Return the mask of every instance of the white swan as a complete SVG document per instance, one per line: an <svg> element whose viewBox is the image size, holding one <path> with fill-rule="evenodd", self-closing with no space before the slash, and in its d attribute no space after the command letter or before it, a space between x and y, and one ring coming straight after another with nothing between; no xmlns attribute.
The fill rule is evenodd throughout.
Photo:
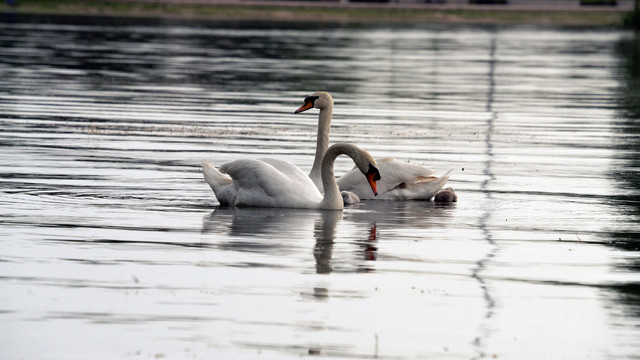
<svg viewBox="0 0 640 360"><path fill-rule="evenodd" d="M236 160L223 164L217 170L209 161L203 161L203 172L205 179L212 189L220 203L237 206L276 207L322 209L329 209L336 210L343 209L343 201L334 174L333 168L335 160L339 155L345 154L352 158L357 167L368 183L373 196L377 195L376 182L381 178L374 158L366 151L352 144L340 143L328 148L321 162L321 177L323 185L324 197L320 192L309 177L298 167L288 162L274 159L264 159L258 160L250 159Z"/></svg>
<svg viewBox="0 0 640 360"><path fill-rule="evenodd" d="M419 200L427 200L433 197L446 183L452 170L439 177L433 176L433 170L421 166L400 162L390 158L386 158L378 162L379 169L382 179L377 183L379 196L373 197L367 190L368 186L365 180L360 176L355 168L339 178L337 184L342 191L350 191L362 199ZM329 144L330 130L334 102L332 96L326 92L316 92L304 98L304 104L294 112L297 114L313 108L319 109L318 132L315 159L309 176L320 190L321 189L320 174L321 159Z"/></svg>

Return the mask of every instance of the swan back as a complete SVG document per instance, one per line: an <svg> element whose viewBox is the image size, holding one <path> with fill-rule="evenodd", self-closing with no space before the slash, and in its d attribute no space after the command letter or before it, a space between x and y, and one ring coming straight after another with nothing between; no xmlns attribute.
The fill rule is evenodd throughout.
<svg viewBox="0 0 640 360"><path fill-rule="evenodd" d="M388 192L381 194L380 199L399 200L424 200L432 198L440 190L444 187L452 171L450 170L440 177L431 176L422 178L414 183L403 183L403 186L399 186L388 191Z"/></svg>
<svg viewBox="0 0 640 360"><path fill-rule="evenodd" d="M277 207L308 208L315 208L323 199L322 195L304 172L296 166L288 162L275 159L242 159L225 163L219 167L220 172L228 174L233 180L237 193L233 205L240 206Z"/></svg>
<svg viewBox="0 0 640 360"><path fill-rule="evenodd" d="M433 178L433 170L418 165L397 161L391 158L386 158L378 161L378 167L381 173L384 177L378 184L378 191L383 194L399 186L410 186L423 181L428 180ZM340 177L337 181L340 189L354 192L363 199L371 198L368 192L368 186L358 170L354 168Z"/></svg>

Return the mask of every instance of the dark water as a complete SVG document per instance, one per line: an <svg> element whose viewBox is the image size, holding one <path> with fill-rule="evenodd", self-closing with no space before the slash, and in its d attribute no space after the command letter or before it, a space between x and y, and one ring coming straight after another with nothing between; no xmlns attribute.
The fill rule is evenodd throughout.
<svg viewBox="0 0 640 360"><path fill-rule="evenodd" d="M369 26L209 23L91 18L13 18L0 22L0 355L3 359L136 358L297 358L306 356L347 358L556 359L638 359L640 333L640 156L640 46L636 36L622 31L520 27ZM454 168L449 184L457 190L461 201L449 207L431 203L370 201L342 212L220 208L199 170L203 158L215 163L266 155L286 159L309 171L314 153L317 114L292 115L307 94L317 90L331 91L336 101L331 140L355 142L379 157L391 156L430 167L440 174ZM336 163L338 173L353 166L346 160Z"/></svg>

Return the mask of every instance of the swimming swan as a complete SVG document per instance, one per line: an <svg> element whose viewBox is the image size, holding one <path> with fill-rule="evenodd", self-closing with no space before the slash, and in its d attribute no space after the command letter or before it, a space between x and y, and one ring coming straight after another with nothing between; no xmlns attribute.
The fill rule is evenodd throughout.
<svg viewBox="0 0 640 360"><path fill-rule="evenodd" d="M360 203L360 199L355 193L348 191L341 191L341 195L343 200L344 205L355 205Z"/></svg>
<svg viewBox="0 0 640 360"><path fill-rule="evenodd" d="M446 183L452 170L440 177L433 176L434 171L424 167L398 161L391 158L386 158L378 162L378 167L382 178L377 184L379 196L375 197L369 192L367 183L358 173L356 167L336 180L340 190L352 192L361 199L420 200L427 200L433 197ZM331 95L326 92L316 92L304 98L304 104L294 112L297 114L313 108L319 109L318 131L315 157L312 169L309 175L318 189L321 189L320 166L324 152L328 148L334 101Z"/></svg>
<svg viewBox="0 0 640 360"><path fill-rule="evenodd" d="M363 174L369 186L372 196L377 195L376 181L381 179L375 160L369 153L355 145L344 143L338 143L328 148L321 161L321 176L324 193L324 197L309 177L298 167L286 161L274 159L245 159L232 161L222 165L217 169L208 161L203 161L203 173L206 181L210 186L221 204L240 206L301 208L343 210L343 200L336 182L333 169L335 160L339 155L345 154L352 158L358 170Z"/></svg>
<svg viewBox="0 0 640 360"><path fill-rule="evenodd" d="M448 203L457 202L457 195L452 187L447 187L447 188L440 190L434 197L434 202L439 203Z"/></svg>

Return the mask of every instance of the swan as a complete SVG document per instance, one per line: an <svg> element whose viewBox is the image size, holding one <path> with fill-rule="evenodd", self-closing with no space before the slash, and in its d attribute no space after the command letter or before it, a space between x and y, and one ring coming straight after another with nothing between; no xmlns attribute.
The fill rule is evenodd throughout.
<svg viewBox="0 0 640 360"><path fill-rule="evenodd" d="M342 210L344 206L343 201L334 174L333 168L335 160L339 155L345 154L352 158L358 169L364 176L369 185L370 191L375 197L377 190L376 181L380 179L380 174L375 160L370 154L356 145L344 143L337 143L328 148L321 161L321 176L324 193L324 197L309 177L298 167L286 161L274 159L246 159L236 160L223 164L217 169L208 161L203 161L203 174L206 181L210 186L221 204L237 206L274 207Z"/></svg>
<svg viewBox="0 0 640 360"><path fill-rule="evenodd" d="M452 187L447 187L447 188L440 190L434 197L434 202L442 203L446 203L457 202L457 195Z"/></svg>
<svg viewBox="0 0 640 360"><path fill-rule="evenodd" d="M355 205L360 203L360 199L355 193L348 191L341 191L341 194L344 205Z"/></svg>
<svg viewBox="0 0 640 360"><path fill-rule="evenodd" d="M379 196L375 197L370 194L366 180L359 175L356 168L341 176L336 182L342 191L349 191L361 199L415 200L427 200L433 197L446 183L452 170L439 177L433 176L433 170L417 165L397 161L392 158L384 158L377 163L382 179L377 184ZM315 92L305 98L303 105L293 113L297 114L315 108L319 109L318 129L315 158L309 176L317 187L321 189L320 167L323 155L328 147L334 102L332 96L326 92Z"/></svg>

